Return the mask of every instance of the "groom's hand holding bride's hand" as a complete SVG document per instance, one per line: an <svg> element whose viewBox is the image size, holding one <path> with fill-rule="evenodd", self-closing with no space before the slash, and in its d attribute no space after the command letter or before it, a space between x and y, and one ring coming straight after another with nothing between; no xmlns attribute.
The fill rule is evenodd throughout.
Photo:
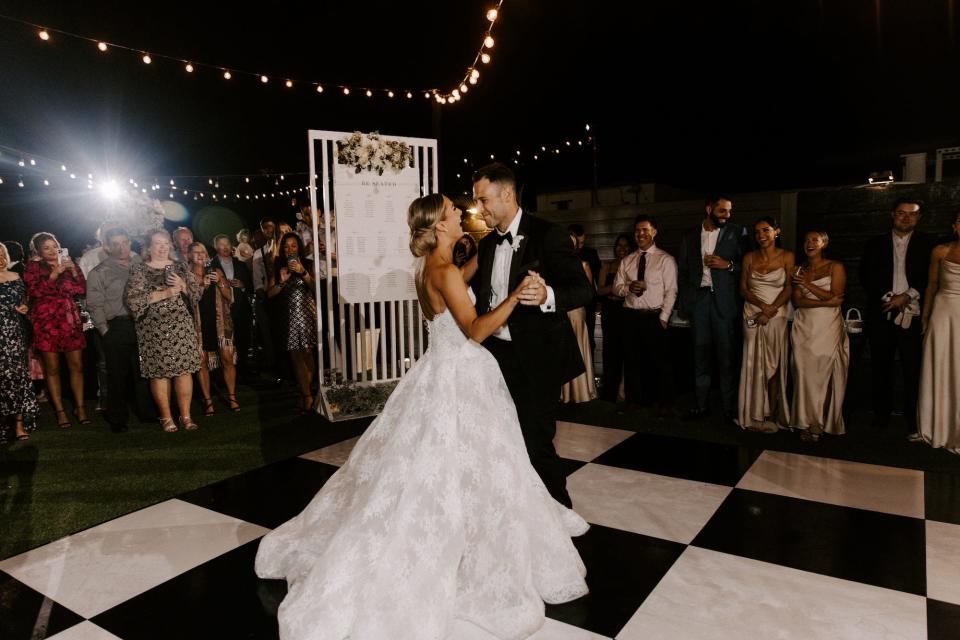
<svg viewBox="0 0 960 640"><path fill-rule="evenodd" d="M519 300L521 305L532 306L541 306L547 299L547 293L546 284L542 277L536 272L532 271L528 271L528 275L518 288L520 292Z"/></svg>

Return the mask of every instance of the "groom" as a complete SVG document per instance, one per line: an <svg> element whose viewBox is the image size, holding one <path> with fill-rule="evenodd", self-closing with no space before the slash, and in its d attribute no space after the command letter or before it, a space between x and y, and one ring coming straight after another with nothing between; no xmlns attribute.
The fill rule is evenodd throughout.
<svg viewBox="0 0 960 640"><path fill-rule="evenodd" d="M499 305L530 271L536 271L542 279L522 293L521 302L505 324L483 343L496 359L516 407L523 436L532 465L553 497L568 508L572 506L566 487L566 474L553 444L561 385L584 372L584 364L566 311L590 304L594 291L573 251L568 233L554 225L523 211L518 204L515 176L510 168L499 162L480 168L473 176L473 192L479 210L487 226L493 230L479 244L478 253L465 268L465 273L473 275L471 286L476 294L476 313L482 314Z"/></svg>

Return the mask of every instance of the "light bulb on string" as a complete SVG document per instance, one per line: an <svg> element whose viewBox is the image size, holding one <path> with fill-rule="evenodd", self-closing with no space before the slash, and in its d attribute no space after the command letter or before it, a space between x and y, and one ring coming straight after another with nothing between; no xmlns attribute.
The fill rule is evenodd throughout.
<svg viewBox="0 0 960 640"><path fill-rule="evenodd" d="M188 195L188 191L187 190L183 190L183 192L182 192L184 196Z"/></svg>
<svg viewBox="0 0 960 640"><path fill-rule="evenodd" d="M293 86L293 81L288 79L285 83L285 86L288 88L292 88Z"/></svg>
<svg viewBox="0 0 960 640"><path fill-rule="evenodd" d="M142 57L142 59L143 63L148 65L152 63L152 59L150 55L145 53Z"/></svg>
<svg viewBox="0 0 960 640"><path fill-rule="evenodd" d="M430 98L430 94L429 92L425 92L424 96L427 100L428 99Z"/></svg>
<svg viewBox="0 0 960 640"><path fill-rule="evenodd" d="M492 36L488 34L484 40L484 46L489 49L494 47L495 42Z"/></svg>
<svg viewBox="0 0 960 640"><path fill-rule="evenodd" d="M250 182L250 178L249 177L245 177L244 179L246 183L249 183Z"/></svg>
<svg viewBox="0 0 960 640"><path fill-rule="evenodd" d="M316 90L318 93L322 93L324 91L323 86L318 84L316 88Z"/></svg>
<svg viewBox="0 0 960 640"><path fill-rule="evenodd" d="M469 83L473 85L476 85L477 83L477 77L476 77L473 76L469 78Z"/></svg>
<svg viewBox="0 0 960 640"><path fill-rule="evenodd" d="M64 171L64 173L67 169L65 165L61 165L61 171Z"/></svg>
<svg viewBox="0 0 960 640"><path fill-rule="evenodd" d="M193 73L194 71L194 66L189 62L185 65L185 69L187 73Z"/></svg>
<svg viewBox="0 0 960 640"><path fill-rule="evenodd" d="M393 94L395 93L391 90L387 92L388 97L393 98L395 94Z"/></svg>
<svg viewBox="0 0 960 640"><path fill-rule="evenodd" d="M23 167L25 166L25 161L22 159L18 161L18 166Z"/></svg>
<svg viewBox="0 0 960 640"><path fill-rule="evenodd" d="M48 186L50 185L49 180L45 179L43 181L44 186Z"/></svg>
<svg viewBox="0 0 960 640"><path fill-rule="evenodd" d="M232 78L232 75L230 71L225 71L223 75L224 79L229 80Z"/></svg>
<svg viewBox="0 0 960 640"><path fill-rule="evenodd" d="M478 78L480 74L479 70L476 69L476 68L472 68L474 69L471 69L470 77L474 78Z"/></svg>
<svg viewBox="0 0 960 640"><path fill-rule="evenodd" d="M487 11L486 16L488 20L488 21L493 22L497 19L498 15L498 10L494 8Z"/></svg>
<svg viewBox="0 0 960 640"><path fill-rule="evenodd" d="M169 182L171 186L175 186L175 180L173 179L172 178Z"/></svg>
<svg viewBox="0 0 960 640"><path fill-rule="evenodd" d="M462 83L459 88L462 93L466 93L469 91L469 87L464 83Z"/></svg>
<svg viewBox="0 0 960 640"><path fill-rule="evenodd" d="M372 97L373 94L371 90L367 89L365 93L367 97Z"/></svg>
<svg viewBox="0 0 960 640"><path fill-rule="evenodd" d="M70 176L71 179L76 179L76 175L73 173L71 173Z"/></svg>
<svg viewBox="0 0 960 640"><path fill-rule="evenodd" d="M18 179L18 186L19 188L23 188L25 186L22 178L23 177L19 178Z"/></svg>
<svg viewBox="0 0 960 640"><path fill-rule="evenodd" d="M214 183L213 179L212 178L208 179L208 185L213 185Z"/></svg>
<svg viewBox="0 0 960 640"><path fill-rule="evenodd" d="M350 89L346 87L344 87L343 90L343 94L345 95L349 95L350 93Z"/></svg>
<svg viewBox="0 0 960 640"><path fill-rule="evenodd" d="M106 52L108 50L108 46L107 43L103 42L99 42L97 45L98 50L102 52Z"/></svg>
<svg viewBox="0 0 960 640"><path fill-rule="evenodd" d="M30 159L29 162L31 166L36 166L36 160L34 159Z"/></svg>
<svg viewBox="0 0 960 640"><path fill-rule="evenodd" d="M481 56L481 60L484 64L488 64L491 60L491 56L487 53L483 53Z"/></svg>
<svg viewBox="0 0 960 640"><path fill-rule="evenodd" d="M45 29L41 29L38 34L39 38L44 41L49 41L51 38L50 34Z"/></svg>
<svg viewBox="0 0 960 640"><path fill-rule="evenodd" d="M264 75L261 75L260 78L261 83L265 84L268 83L269 79L268 76Z"/></svg>
<svg viewBox="0 0 960 640"><path fill-rule="evenodd" d="M4 184L4 182L1 176L0 178L0 185Z"/></svg>
<svg viewBox="0 0 960 640"><path fill-rule="evenodd" d="M413 95L412 92L407 91L406 96L408 99L412 99Z"/></svg>

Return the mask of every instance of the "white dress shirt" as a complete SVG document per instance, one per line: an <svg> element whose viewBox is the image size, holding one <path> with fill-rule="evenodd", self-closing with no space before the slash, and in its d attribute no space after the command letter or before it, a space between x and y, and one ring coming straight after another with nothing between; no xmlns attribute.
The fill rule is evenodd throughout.
<svg viewBox="0 0 960 640"><path fill-rule="evenodd" d="M912 232L902 237L892 231L893 251L893 282L892 293L896 295L906 292L913 301L919 299L919 292L914 288L910 287L906 273L906 258L909 242L912 236Z"/></svg>
<svg viewBox="0 0 960 640"><path fill-rule="evenodd" d="M272 255L274 240L270 239L265 245L254 252L252 263L252 278L255 291L265 290L267 285L267 273L265 260L272 260Z"/></svg>
<svg viewBox="0 0 960 640"><path fill-rule="evenodd" d="M708 231L701 226L701 246L702 270L701 287L712 287L712 275L711 268L702 263L704 258L707 254L713 254L715 250L721 228L717 228L712 231Z"/></svg>
<svg viewBox="0 0 960 640"><path fill-rule="evenodd" d="M513 239L511 243L501 242L496 246L491 275L491 293L490 310L494 309L507 298L510 292L509 285L509 280L511 265L516 253L522 251L525 238L518 239L518 233L519 225L523 212L521 207L505 233L496 229L492 232L500 236L510 233ZM553 288L547 285L547 300L540 307L542 312L555 312L555 298ZM493 336L506 341L511 340L508 324L505 323L494 332ZM513 246L518 248L514 251Z"/></svg>
<svg viewBox="0 0 960 640"><path fill-rule="evenodd" d="M659 319L664 322L668 321L676 301L678 289L676 261L670 254L652 244L647 251L638 250L625 257L621 262L614 283L613 289L616 294L624 298L624 308L638 310L660 310ZM639 296L630 292L629 287L630 283L638 279L637 274L640 258L645 252L646 262L644 280L646 288Z"/></svg>

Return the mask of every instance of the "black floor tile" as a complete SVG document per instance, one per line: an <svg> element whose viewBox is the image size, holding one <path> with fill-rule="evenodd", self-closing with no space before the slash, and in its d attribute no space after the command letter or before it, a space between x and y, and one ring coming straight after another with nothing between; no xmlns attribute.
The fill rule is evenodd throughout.
<svg viewBox="0 0 960 640"><path fill-rule="evenodd" d="M925 496L925 515L927 519L960 525L960 473L953 473L931 472L924 472Z"/></svg>
<svg viewBox="0 0 960 640"><path fill-rule="evenodd" d="M562 464L564 468L565 475L569 476L587 464L586 462L564 458L560 458Z"/></svg>
<svg viewBox="0 0 960 640"><path fill-rule="evenodd" d="M621 630L685 549L685 545L593 524L588 533L574 540L587 568L587 581L590 591L588 595L575 601L560 605L547 605L546 612L548 617L592 631L612 638Z"/></svg>
<svg viewBox="0 0 960 640"><path fill-rule="evenodd" d="M82 622L84 618L30 588L4 572L0 572L0 640L41 640L56 634Z"/></svg>
<svg viewBox="0 0 960 640"><path fill-rule="evenodd" d="M323 485L339 469L333 466L300 458L293 458L256 469L181 495L180 499L221 513L272 529L298 514L309 502Z"/></svg>
<svg viewBox="0 0 960 640"><path fill-rule="evenodd" d="M923 520L790 498L764 493L734 489L691 544L697 546L803 570L920 595L926 595L925 544L925 525Z"/></svg>
<svg viewBox="0 0 960 640"><path fill-rule="evenodd" d="M594 463L698 481L734 486L762 452L762 448L752 449L733 444L712 443L658 435L638 433L612 448L593 461Z"/></svg>
<svg viewBox="0 0 960 640"><path fill-rule="evenodd" d="M286 592L286 582L261 580L254 574L254 560L260 540L255 540L187 572L93 618L92 622L124 640L176 639L181 640L209 640L213 638L272 640L278 638L277 609Z"/></svg>
<svg viewBox="0 0 960 640"><path fill-rule="evenodd" d="M927 640L957 640L960 636L960 606L935 600L927 599L927 623L928 635Z"/></svg>

